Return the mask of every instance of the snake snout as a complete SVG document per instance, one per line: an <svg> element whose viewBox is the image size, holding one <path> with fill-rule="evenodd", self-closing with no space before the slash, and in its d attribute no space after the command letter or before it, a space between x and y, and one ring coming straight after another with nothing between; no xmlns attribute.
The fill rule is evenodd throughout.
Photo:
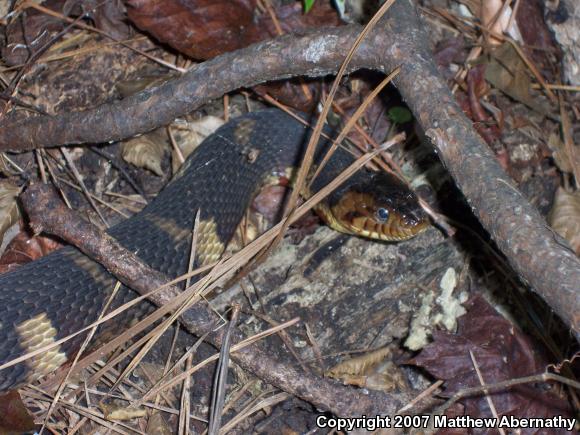
<svg viewBox="0 0 580 435"><path fill-rule="evenodd" d="M410 213L402 216L402 221L404 225L411 227L418 225L421 219L422 218L418 217L415 213Z"/></svg>
<svg viewBox="0 0 580 435"><path fill-rule="evenodd" d="M401 222L404 226L411 227L415 227L424 225L427 221L427 216L425 212L424 212L422 208L417 208L416 210L412 210L406 211L402 214L401 218Z"/></svg>

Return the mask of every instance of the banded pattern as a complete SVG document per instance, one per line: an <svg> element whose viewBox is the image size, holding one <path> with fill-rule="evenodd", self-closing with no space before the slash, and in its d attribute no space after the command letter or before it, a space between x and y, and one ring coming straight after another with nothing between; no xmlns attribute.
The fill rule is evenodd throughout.
<svg viewBox="0 0 580 435"><path fill-rule="evenodd" d="M202 225L198 242L198 264L218 259L231 238L248 205L264 179L274 170L279 170L299 164L310 133L300 122L277 110L266 110L245 115L228 123L209 136L187 160L173 179L143 211L110 229L109 233L128 249L135 253L150 266L171 277L176 277L187 270L194 217L199 209ZM67 247L0 277L0 363L5 363L74 332L95 321L117 282L105 269L72 247ZM0 391L4 391L53 371L65 362L79 346L84 338L83 333L50 352L0 371ZM338 149L312 186L313 194L340 173L353 160L348 152ZM416 198L400 183L391 179L391 190L399 193L400 203L394 205L393 211L402 210L401 217L414 223L418 214ZM369 185L369 174L363 171L356 174L327 199L326 209L339 202L342 195L353 186ZM122 288L113 306L117 306L135 297L130 289ZM114 319L101 326L101 330L120 329L119 321ZM329 143L323 139L318 147L317 160Z"/></svg>

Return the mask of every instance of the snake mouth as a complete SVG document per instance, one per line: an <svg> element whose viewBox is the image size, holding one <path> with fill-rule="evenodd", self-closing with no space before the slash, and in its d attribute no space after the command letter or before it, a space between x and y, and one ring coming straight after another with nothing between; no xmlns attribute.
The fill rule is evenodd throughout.
<svg viewBox="0 0 580 435"><path fill-rule="evenodd" d="M344 226L351 232L369 238L387 241L404 241L412 238L426 230L429 222L423 221L415 225L408 225L404 223L404 218L400 217L394 219L388 224L381 224L372 219L364 217L355 217L349 222L344 222Z"/></svg>
<svg viewBox="0 0 580 435"><path fill-rule="evenodd" d="M383 202L373 193L363 193L355 191L351 191L344 194L339 201L328 209L329 216L325 218L332 227L340 231L373 239L393 242L407 240L414 237L427 229L430 224L423 210L417 205L416 197L411 198L405 197L398 202L391 199Z"/></svg>

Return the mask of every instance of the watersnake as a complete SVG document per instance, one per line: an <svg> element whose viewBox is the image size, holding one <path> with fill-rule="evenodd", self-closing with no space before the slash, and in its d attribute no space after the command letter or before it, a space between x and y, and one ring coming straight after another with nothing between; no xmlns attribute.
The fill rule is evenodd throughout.
<svg viewBox="0 0 580 435"><path fill-rule="evenodd" d="M243 115L227 123L206 139L186 161L172 180L151 203L139 213L111 228L109 233L149 265L171 277L179 276L187 270L194 216L199 209L201 219L197 247L196 265L216 260L222 253L262 182L274 170L299 165L311 131L292 117L274 108ZM72 247L66 247L0 277L0 365L47 345L96 321L117 280L101 266ZM327 197L318 210L329 225L341 231L386 240L401 240L409 238L422 231L428 224L413 192L391 175L363 170L358 172ZM0 371L0 392L35 380L53 371L69 360L84 338L82 334L46 352ZM350 153L339 147L311 184L310 193L315 193L333 179L354 160ZM124 287L118 294L115 306L129 301L135 293ZM314 161L318 163L329 145L329 140L320 139ZM115 318L100 327L118 327Z"/></svg>

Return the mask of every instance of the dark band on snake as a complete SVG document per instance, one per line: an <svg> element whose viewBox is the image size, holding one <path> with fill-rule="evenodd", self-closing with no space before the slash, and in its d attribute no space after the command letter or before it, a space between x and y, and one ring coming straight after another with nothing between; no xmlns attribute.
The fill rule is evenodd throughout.
<svg viewBox="0 0 580 435"><path fill-rule="evenodd" d="M290 116L278 110L266 110L248 114L227 123L206 139L186 161L174 178L145 209L131 218L111 228L108 232L128 249L134 252L150 266L172 278L187 272L191 235L195 213L200 210L201 223L198 232L196 265L208 264L220 257L254 196L266 177L275 169L299 166L311 130ZM86 257L73 247L66 247L0 277L0 365L48 345L94 322L101 312L117 281L102 266ZM392 175L361 170L334 191L317 207L317 211L328 225L339 231L385 241L405 240L423 231L429 225L414 193ZM85 337L81 334L54 348L0 371L0 392L35 380L55 370L70 359ZM314 194L340 174L354 159L348 151L338 148L310 187L310 194ZM136 297L130 289L122 288L113 305L118 306ZM318 144L314 162L319 162L330 142L323 139ZM112 328L118 330L120 321L116 317L100 327L101 334ZM145 307L121 315L136 316L149 310Z"/></svg>

